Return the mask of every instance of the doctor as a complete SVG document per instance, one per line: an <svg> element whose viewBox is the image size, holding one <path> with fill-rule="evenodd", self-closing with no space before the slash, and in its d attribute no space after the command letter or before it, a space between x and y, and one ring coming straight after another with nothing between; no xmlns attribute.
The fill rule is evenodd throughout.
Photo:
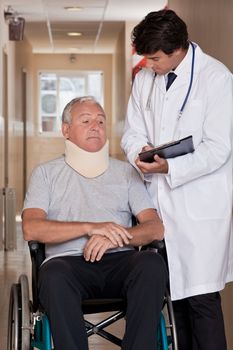
<svg viewBox="0 0 233 350"><path fill-rule="evenodd" d="M147 59L148 67L137 74L134 83L128 106L125 130L121 144L130 162L137 168L144 178L150 193L165 225L165 239L169 266L171 294L174 304L178 332L179 350L226 350L226 343L219 291L223 289L226 282L233 281L233 252L231 243L232 205L232 138L233 102L233 82L231 73L222 63L204 53L198 45L189 41L186 24L171 9L149 13L134 29L132 35L133 44L138 54L144 55ZM150 144L158 145L185 137L193 135L195 152L171 159L165 159L155 156L152 163L139 162L138 153L151 148ZM169 81L172 74L173 82Z"/></svg>

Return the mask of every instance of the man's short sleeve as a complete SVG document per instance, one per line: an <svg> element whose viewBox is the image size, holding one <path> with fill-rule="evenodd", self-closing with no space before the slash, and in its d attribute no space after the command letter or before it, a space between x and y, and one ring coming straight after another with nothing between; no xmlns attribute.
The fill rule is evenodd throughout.
<svg viewBox="0 0 233 350"><path fill-rule="evenodd" d="M29 182L28 188L25 199L24 204L23 210L29 208L38 208L44 210L47 214L48 212L50 193L48 180L46 176L45 170L40 166L38 166L38 167L34 169L31 175Z"/></svg>
<svg viewBox="0 0 233 350"><path fill-rule="evenodd" d="M151 198L142 179L136 170L131 166L129 182L129 204L131 208L133 215L137 215L138 214L142 211L146 209L152 208L155 209L155 207Z"/></svg>

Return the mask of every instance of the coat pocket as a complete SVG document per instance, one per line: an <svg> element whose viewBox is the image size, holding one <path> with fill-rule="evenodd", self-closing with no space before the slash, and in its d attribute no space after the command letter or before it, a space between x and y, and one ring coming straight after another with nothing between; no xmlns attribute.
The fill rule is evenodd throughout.
<svg viewBox="0 0 233 350"><path fill-rule="evenodd" d="M225 219L230 216L231 210L231 200L230 191L227 187L227 182L225 177L221 174L214 175L212 174L189 183L184 186L184 191L185 205L187 214L191 219L196 220L214 220Z"/></svg>

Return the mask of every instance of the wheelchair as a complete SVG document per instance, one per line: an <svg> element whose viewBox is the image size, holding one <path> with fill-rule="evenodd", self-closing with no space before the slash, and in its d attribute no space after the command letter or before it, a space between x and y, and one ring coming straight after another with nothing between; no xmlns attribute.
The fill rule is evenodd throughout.
<svg viewBox="0 0 233 350"><path fill-rule="evenodd" d="M39 267L45 258L45 250L44 244L34 241L30 241L29 247L32 264L32 302L30 299L28 278L24 274L19 277L18 283L12 284L10 296L8 322L8 327L7 350L30 350L34 349L47 350L53 349L52 338L48 318L41 308L39 302L37 284ZM82 302L83 315L110 312L114 313L96 324L91 323L90 321L84 320L87 334L88 337L94 334L96 334L106 339L112 343L120 347L122 340L105 329L107 327L117 321L125 317L126 309L126 304L124 299L87 299ZM160 317L160 321L155 339L155 343L158 350L178 350L175 322L171 298L168 289L165 294L163 308ZM152 244L142 249L154 249L158 254L161 249L165 249L163 241L156 241Z"/></svg>

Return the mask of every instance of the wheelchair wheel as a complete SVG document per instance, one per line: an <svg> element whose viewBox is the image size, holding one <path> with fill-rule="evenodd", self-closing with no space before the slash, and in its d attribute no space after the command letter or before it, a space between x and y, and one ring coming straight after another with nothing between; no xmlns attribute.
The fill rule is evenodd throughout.
<svg viewBox="0 0 233 350"><path fill-rule="evenodd" d="M7 346L7 350L20 350L20 331L21 327L20 306L20 286L17 284L13 284L11 288L10 299L9 309L8 322L8 331Z"/></svg>
<svg viewBox="0 0 233 350"><path fill-rule="evenodd" d="M29 350L30 348L30 329L31 331L30 322L30 309L29 304L30 306L29 294L29 290L28 279L26 275L21 275L19 279L19 283L21 287L21 311L22 329L21 334L22 346L22 350Z"/></svg>
<svg viewBox="0 0 233 350"><path fill-rule="evenodd" d="M168 292L166 292L165 297L165 305L163 310L163 314L165 321L166 325L166 329L168 348L170 350L178 350L178 342L176 328L174 313L171 298Z"/></svg>
<svg viewBox="0 0 233 350"><path fill-rule="evenodd" d="M8 321L8 329L7 350L30 350L30 319L29 296L28 280L25 275L21 275L19 279L19 283L13 284L11 288L9 308Z"/></svg>

